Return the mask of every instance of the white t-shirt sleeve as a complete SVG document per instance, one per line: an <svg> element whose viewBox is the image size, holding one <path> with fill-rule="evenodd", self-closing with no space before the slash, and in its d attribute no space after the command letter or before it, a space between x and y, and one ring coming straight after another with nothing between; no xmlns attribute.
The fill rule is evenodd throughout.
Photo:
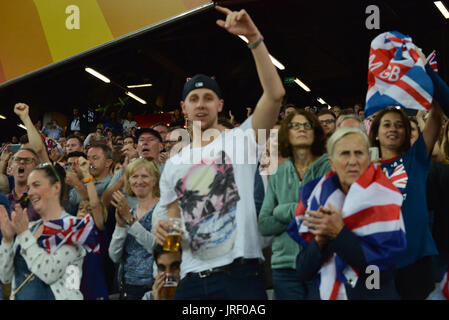
<svg viewBox="0 0 449 320"><path fill-rule="evenodd" d="M161 192L160 201L160 206L166 206L176 200L177 200L177 195L175 191L175 178L173 175L174 167L170 160L166 163L160 179L160 194Z"/></svg>

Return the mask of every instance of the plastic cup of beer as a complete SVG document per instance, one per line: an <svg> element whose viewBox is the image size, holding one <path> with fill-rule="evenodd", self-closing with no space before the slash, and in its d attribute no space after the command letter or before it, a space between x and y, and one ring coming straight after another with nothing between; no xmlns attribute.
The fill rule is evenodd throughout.
<svg viewBox="0 0 449 320"><path fill-rule="evenodd" d="M174 218L170 217L167 221L169 226L168 235L165 240L163 246L163 250L165 251L174 252L178 252L179 250L181 239L182 222L180 218Z"/></svg>
<svg viewBox="0 0 449 320"><path fill-rule="evenodd" d="M175 292L178 285L179 279L179 275L172 273L167 273L165 277L165 281L160 294L161 300L173 300L174 298Z"/></svg>

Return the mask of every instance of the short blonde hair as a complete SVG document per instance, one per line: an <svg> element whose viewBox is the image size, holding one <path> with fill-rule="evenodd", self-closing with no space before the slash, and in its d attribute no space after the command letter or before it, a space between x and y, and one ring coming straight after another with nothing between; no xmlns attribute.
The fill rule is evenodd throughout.
<svg viewBox="0 0 449 320"><path fill-rule="evenodd" d="M154 161L150 161L143 158L138 158L130 163L127 167L125 171L125 184L124 188L126 192L129 196L135 197L134 193L131 189L131 187L129 183L129 179L135 171L143 167L146 168L147 172L154 178L154 183L152 192L154 197L160 198L159 182L160 178L160 172L157 166Z"/></svg>
<svg viewBox="0 0 449 320"><path fill-rule="evenodd" d="M327 152L329 157L332 158L334 153L336 143L342 139L344 137L350 134L358 134L362 136L366 144L367 149L369 149L370 145L369 140L367 136L360 128L354 127L344 127L336 130L329 138L327 144Z"/></svg>

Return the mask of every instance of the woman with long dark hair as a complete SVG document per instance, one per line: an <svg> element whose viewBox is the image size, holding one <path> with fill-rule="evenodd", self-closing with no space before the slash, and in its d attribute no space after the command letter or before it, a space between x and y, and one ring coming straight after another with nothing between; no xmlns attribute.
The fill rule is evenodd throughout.
<svg viewBox="0 0 449 320"><path fill-rule="evenodd" d="M431 257L438 254L431 232L426 197L426 182L429 171L432 151L440 131L442 115L439 105L434 103L431 109L424 129L412 147L410 136L411 130L410 121L402 110L394 108L388 108L379 112L371 125L370 136L371 146L379 147L379 153L383 170L397 188L402 192L404 199L402 210L405 224L407 241L407 248L398 261L395 272L395 282L398 292L402 299L425 299L434 288L435 284Z"/></svg>
<svg viewBox="0 0 449 320"><path fill-rule="evenodd" d="M303 184L320 177L330 171L330 166L327 157L324 153L325 135L318 119L313 113L302 110L289 114L282 122L279 131L279 152L282 157L290 158L285 163L279 166L274 174L270 176L266 193L259 217L259 230L263 236L274 236L272 247L271 263L275 298L281 300L303 300L309 297L314 288L313 283L300 282L296 273L296 258L301 248L289 236L286 231L288 225L295 215L295 209L300 196L299 191Z"/></svg>

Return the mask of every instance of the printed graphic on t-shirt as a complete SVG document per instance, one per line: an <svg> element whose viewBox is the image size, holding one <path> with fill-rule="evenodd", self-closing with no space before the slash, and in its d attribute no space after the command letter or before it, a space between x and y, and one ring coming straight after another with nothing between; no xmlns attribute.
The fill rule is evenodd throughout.
<svg viewBox="0 0 449 320"><path fill-rule="evenodd" d="M207 160L203 159L200 164L192 166L184 177L177 181L175 189L177 194L184 219L186 228L191 240L190 244L192 253L201 259L211 259L225 254L233 248L236 232L236 204L240 199L235 181L233 167L230 159L222 150L215 159Z"/></svg>
<svg viewBox="0 0 449 320"><path fill-rule="evenodd" d="M384 165L383 167L383 171L393 184L395 186L400 190L403 195L405 200L406 195L405 192L407 185L408 180L408 176L403 163L403 159L401 158L389 164Z"/></svg>

